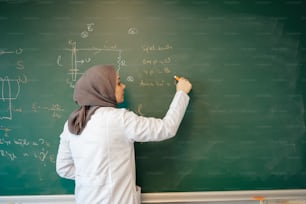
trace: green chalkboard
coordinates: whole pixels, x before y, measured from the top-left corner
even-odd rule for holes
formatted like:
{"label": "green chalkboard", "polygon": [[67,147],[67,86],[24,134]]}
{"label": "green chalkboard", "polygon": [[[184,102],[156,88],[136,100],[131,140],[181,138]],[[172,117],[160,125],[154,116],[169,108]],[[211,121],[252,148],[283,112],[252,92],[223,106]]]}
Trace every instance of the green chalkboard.
{"label": "green chalkboard", "polygon": [[175,92],[174,75],[186,76],[193,84],[190,104],[176,137],[168,141],[136,144],[137,183],[142,186],[143,192],[170,192],[290,189],[306,189],[306,136],[305,132],[306,70],[306,1],[284,0],[224,0],[220,1],[212,0],[134,0],[130,1],[116,0],[87,1],[69,0],[65,1],[47,0],[7,0],[0,3],[0,195],[73,194],[74,183],[58,177],[55,171],[55,161],[60,134],[66,119],[75,106],[72,100],[73,85],[85,70],[95,64],[115,64],[120,72],[122,81],[127,85],[126,100],[122,106],[134,111],[140,115],[162,117],[166,111]]}

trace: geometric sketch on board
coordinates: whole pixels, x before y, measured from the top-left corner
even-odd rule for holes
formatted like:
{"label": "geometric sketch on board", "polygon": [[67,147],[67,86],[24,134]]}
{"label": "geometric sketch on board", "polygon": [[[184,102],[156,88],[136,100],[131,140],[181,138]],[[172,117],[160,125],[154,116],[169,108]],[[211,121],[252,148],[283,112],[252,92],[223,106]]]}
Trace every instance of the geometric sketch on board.
{"label": "geometric sketch on board", "polygon": [[0,112],[0,117],[1,121],[3,119],[12,120],[12,111],[13,113],[12,106],[12,101],[17,99],[18,95],[19,97],[20,89],[20,83],[21,83],[20,79],[9,79],[9,77],[3,77],[5,78],[0,77],[0,103],[3,104],[1,109]]}

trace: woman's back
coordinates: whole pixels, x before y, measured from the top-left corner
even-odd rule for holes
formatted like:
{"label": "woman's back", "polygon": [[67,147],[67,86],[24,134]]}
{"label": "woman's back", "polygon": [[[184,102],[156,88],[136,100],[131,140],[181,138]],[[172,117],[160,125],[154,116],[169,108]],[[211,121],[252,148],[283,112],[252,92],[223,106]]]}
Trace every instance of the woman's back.
{"label": "woman's back", "polygon": [[75,175],[76,186],[75,191],[76,200],[81,204],[88,203],[138,203],[138,197],[135,184],[135,167],[133,142],[128,139],[125,135],[122,122],[119,119],[123,117],[125,110],[121,109],[105,107],[98,109],[88,122],[82,133],[78,137],[68,132],[62,137],[68,137],[70,147],[76,170]]}

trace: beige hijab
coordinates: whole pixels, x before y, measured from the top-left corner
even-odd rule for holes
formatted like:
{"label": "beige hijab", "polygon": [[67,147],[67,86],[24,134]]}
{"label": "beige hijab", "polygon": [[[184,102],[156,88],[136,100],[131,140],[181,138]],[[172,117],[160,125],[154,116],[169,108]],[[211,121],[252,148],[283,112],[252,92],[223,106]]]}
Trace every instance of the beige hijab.
{"label": "beige hijab", "polygon": [[116,79],[116,73],[114,65],[95,65],[86,71],[80,78],[77,82],[75,86],[74,93],[73,97],[75,101],[80,107],[76,110],[72,112],[68,120],[68,127],[70,132],[74,134],[79,135],[83,130],[90,119],[92,114],[100,107],[116,107],[117,104],[115,95]]}

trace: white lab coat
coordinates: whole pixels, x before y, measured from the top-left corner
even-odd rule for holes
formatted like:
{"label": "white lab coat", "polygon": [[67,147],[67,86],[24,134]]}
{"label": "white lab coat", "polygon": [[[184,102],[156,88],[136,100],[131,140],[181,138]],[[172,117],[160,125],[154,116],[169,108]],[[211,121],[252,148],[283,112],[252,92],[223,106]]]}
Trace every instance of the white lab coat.
{"label": "white lab coat", "polygon": [[56,165],[56,171],[62,177],[75,180],[75,198],[77,204],[136,204],[141,203],[140,198],[140,188],[136,188],[134,142],[161,141],[175,136],[188,104],[189,100],[189,96],[181,91],[177,91],[166,115],[163,119],[152,118],[139,116],[132,112],[122,108],[100,107],[92,116],[82,134],[78,136],[74,135],[69,132],[67,122],[64,126],[64,130],[60,136],[60,143],[57,156]]}

